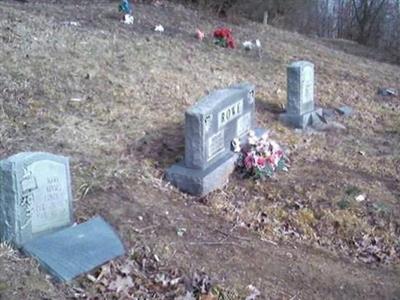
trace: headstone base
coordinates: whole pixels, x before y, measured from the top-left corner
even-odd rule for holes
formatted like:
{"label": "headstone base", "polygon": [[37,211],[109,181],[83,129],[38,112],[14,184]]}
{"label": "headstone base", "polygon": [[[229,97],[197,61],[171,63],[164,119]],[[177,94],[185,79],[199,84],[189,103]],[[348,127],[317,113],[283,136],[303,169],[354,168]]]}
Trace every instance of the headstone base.
{"label": "headstone base", "polygon": [[311,112],[305,113],[301,115],[286,113],[280,115],[279,117],[281,121],[296,128],[300,128],[304,129],[308,126],[317,125],[322,122],[318,116],[318,115],[323,116],[323,113],[322,108],[318,108]]}
{"label": "headstone base", "polygon": [[40,236],[29,241],[22,245],[22,251],[27,254],[37,259],[43,268],[58,279],[59,281],[68,282],[80,274],[87,272],[116,257],[123,255],[125,252],[123,245],[119,238],[110,225],[109,225],[100,217],[96,217],[84,223],[74,226],[49,234]]}
{"label": "headstone base", "polygon": [[229,176],[233,172],[237,158],[237,154],[230,154],[229,156],[222,159],[204,170],[188,168],[185,166],[183,161],[173,165],[166,171],[166,178],[175,186],[182,191],[197,196],[203,196],[221,187],[228,182]]}

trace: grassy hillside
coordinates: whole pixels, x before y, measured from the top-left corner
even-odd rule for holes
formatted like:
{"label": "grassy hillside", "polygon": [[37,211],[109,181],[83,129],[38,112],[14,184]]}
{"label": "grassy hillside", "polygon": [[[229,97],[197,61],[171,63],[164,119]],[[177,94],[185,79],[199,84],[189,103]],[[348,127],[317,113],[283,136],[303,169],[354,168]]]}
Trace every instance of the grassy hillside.
{"label": "grassy hillside", "polygon": [[[191,289],[200,290],[211,277],[211,286],[221,294],[220,299],[243,299],[250,294],[249,285],[255,286],[265,299],[399,299],[400,217],[400,123],[399,119],[400,97],[377,97],[378,87],[393,87],[400,90],[400,67],[378,62],[368,50],[368,58],[355,55],[356,44],[344,48],[334,41],[319,40],[238,19],[234,24],[170,3],[135,6],[135,25],[125,25],[118,21],[117,4],[104,1],[82,4],[78,1],[31,1],[25,4],[14,1],[1,1],[0,6],[0,158],[22,151],[47,151],[71,157],[76,222],[82,222],[99,213],[119,231],[129,254],[69,286],[54,283],[40,270],[35,262],[6,247],[0,249],[0,299],[60,299],[76,297],[124,298],[124,293],[169,300]],[[201,199],[182,194],[163,180],[165,168],[183,157],[183,130],[184,112],[208,91],[246,80],[256,85],[257,120],[260,126],[271,129],[275,139],[288,148],[292,166],[289,173],[279,174],[275,180],[259,183],[233,176],[225,188]],[[301,132],[283,126],[278,120],[279,107],[286,102],[286,64],[299,59],[311,60],[316,66],[316,103],[327,109],[349,104],[356,111],[352,117],[334,117],[347,129]],[[220,24],[231,27],[237,41],[259,38],[263,44],[262,57],[239,48],[230,50],[212,45],[211,31]],[[197,27],[208,33],[204,42],[197,41],[193,35]],[[153,29],[159,23],[165,27],[165,33],[156,33]],[[366,195],[366,201],[358,202],[353,198],[361,193]],[[149,268],[143,268],[144,258]],[[170,281],[181,277],[178,283]]]}

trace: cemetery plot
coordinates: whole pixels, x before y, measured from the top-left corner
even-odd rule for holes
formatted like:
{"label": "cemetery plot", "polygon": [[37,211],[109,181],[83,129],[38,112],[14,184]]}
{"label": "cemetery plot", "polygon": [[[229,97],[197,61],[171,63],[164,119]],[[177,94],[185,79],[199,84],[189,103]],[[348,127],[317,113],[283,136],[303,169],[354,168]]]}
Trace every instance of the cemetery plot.
{"label": "cemetery plot", "polygon": [[118,237],[107,223],[99,217],[85,223],[72,227],[73,219],[71,183],[68,158],[47,153],[37,152],[28,152],[14,155],[0,162],[0,209],[1,213],[0,218],[0,240],[11,243],[26,253],[38,259],[45,269],[61,281],[69,281],[75,277],[111,259],[124,254],[124,248]]}

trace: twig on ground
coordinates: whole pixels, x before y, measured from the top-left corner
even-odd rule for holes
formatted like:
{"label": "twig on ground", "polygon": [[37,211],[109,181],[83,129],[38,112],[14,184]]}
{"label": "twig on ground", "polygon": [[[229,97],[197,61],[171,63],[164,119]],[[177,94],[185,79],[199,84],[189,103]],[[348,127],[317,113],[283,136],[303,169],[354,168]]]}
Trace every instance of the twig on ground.
{"label": "twig on ground", "polygon": [[243,247],[243,245],[234,242],[216,241],[197,241],[195,242],[190,242],[186,244],[191,245],[225,245],[232,245],[240,247]]}
{"label": "twig on ground", "polygon": [[231,234],[228,233],[218,229],[215,229],[215,231],[220,233],[228,237],[229,237],[240,240],[247,241],[251,241],[251,238],[241,237]]}

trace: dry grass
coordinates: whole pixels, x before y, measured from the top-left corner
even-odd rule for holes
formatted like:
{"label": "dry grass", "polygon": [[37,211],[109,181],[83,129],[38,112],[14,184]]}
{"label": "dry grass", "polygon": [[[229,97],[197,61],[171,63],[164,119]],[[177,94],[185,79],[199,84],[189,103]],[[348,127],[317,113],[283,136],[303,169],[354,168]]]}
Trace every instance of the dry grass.
{"label": "dry grass", "polygon": [[[388,86],[400,89],[400,68],[342,52],[303,36],[256,24],[229,25],[238,41],[259,38],[264,46],[262,59],[241,49],[229,50],[216,47],[209,38],[201,44],[193,37],[196,27],[209,32],[222,22],[180,6],[167,3],[161,7],[137,5],[134,26],[125,26],[119,22],[115,4],[105,3],[73,5],[68,3],[48,4],[33,0],[28,6],[5,1],[0,8],[0,60],[0,137],[0,153],[3,158],[19,151],[40,150],[67,155],[72,158],[75,211],[78,221],[85,220],[95,214],[103,214],[119,230],[128,248],[133,248],[137,242],[131,227],[141,214],[151,224],[159,218],[180,223],[191,218],[181,215],[182,204],[198,200],[178,192],[162,180],[165,168],[183,156],[183,115],[185,110],[208,91],[242,81],[253,82],[257,88],[257,118],[260,126],[272,129],[276,138],[290,150],[292,167],[289,173],[279,175],[275,181],[260,183],[240,180],[234,176],[226,188],[201,199],[208,206],[197,205],[195,209],[221,216],[232,226],[251,228],[264,239],[310,245],[366,262],[383,262],[397,265],[400,257],[399,162],[400,125],[398,119],[400,98],[381,98],[375,95],[379,87]],[[299,133],[281,125],[273,108],[285,103],[286,91],[285,65],[296,59],[308,59],[316,64],[317,104],[324,107],[352,106],[356,113],[350,118],[338,118],[348,129],[342,132]],[[149,235],[141,241],[152,240],[162,256],[170,240]],[[346,191],[352,185],[368,196],[367,200],[358,204]],[[153,33],[153,26],[162,23],[166,30],[164,34]],[[79,21],[80,26],[64,25],[65,21]]]}

